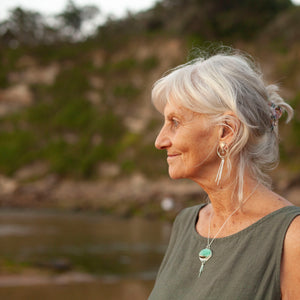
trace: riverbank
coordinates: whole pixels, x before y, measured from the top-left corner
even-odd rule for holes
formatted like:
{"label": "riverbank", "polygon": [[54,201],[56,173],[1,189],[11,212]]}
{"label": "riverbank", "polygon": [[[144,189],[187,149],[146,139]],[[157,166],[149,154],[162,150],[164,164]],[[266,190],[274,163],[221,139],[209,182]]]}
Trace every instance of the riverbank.
{"label": "riverbank", "polygon": [[[197,184],[187,180],[173,181],[168,178],[160,178],[157,180],[149,180],[139,173],[126,178],[111,180],[76,181],[67,179],[62,179],[54,175],[50,175],[40,179],[28,182],[24,182],[14,179],[10,179],[2,177],[0,180],[0,203],[1,207],[32,208],[50,208],[75,211],[98,211],[103,213],[121,216],[132,216],[139,215],[149,217],[156,217],[166,213],[176,213],[189,203],[199,203],[205,198],[205,194]],[[167,199],[168,203],[167,208],[163,203]]]}
{"label": "riverbank", "polygon": [[55,274],[48,272],[42,271],[38,269],[32,269],[28,268],[16,274],[6,274],[0,273],[0,292],[3,287],[29,286],[42,285],[59,285],[75,283],[92,282],[97,280],[97,278],[90,274],[79,272],[68,272],[60,274]]}
{"label": "riverbank", "polygon": [[117,299],[122,300],[143,300],[148,298],[155,281],[151,280],[125,279],[121,280],[109,280],[92,278],[88,275],[79,273],[71,273],[52,277],[41,275],[37,276],[33,275],[28,275],[0,276],[0,298],[3,299],[15,300],[24,299],[37,300],[41,299],[46,300],[62,300],[66,299],[79,300],[85,299],[94,300],[102,299],[109,300]]}
{"label": "riverbank", "polygon": [[[80,180],[63,179],[53,174],[34,180],[24,180],[12,179],[0,176],[0,203],[1,207],[20,208],[50,208],[62,210],[81,211],[98,211],[107,214],[126,217],[138,215],[148,217],[155,217],[168,216],[172,218],[176,214],[183,208],[206,200],[206,193],[196,184],[188,180],[180,180],[174,181],[167,177],[162,177],[155,180],[150,180],[138,172],[129,177],[116,179]],[[279,170],[272,174],[274,190],[287,199],[296,205],[300,205],[300,179],[299,175],[290,173],[284,170]]]}

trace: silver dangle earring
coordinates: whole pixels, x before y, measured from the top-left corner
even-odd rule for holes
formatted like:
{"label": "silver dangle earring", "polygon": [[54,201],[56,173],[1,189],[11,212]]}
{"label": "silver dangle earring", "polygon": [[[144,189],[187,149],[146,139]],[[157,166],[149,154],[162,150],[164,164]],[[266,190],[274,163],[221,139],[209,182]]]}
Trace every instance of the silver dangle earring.
{"label": "silver dangle earring", "polygon": [[221,160],[220,164],[215,181],[217,184],[218,185],[219,185],[222,175],[224,165],[225,157],[227,156],[227,152],[228,148],[227,149],[227,144],[223,142],[221,142],[218,147],[217,149],[217,153]]}

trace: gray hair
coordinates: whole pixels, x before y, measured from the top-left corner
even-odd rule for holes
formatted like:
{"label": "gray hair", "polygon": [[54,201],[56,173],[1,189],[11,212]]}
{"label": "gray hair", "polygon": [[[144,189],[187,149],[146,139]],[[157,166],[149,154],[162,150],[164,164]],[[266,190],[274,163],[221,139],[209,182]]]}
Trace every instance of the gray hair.
{"label": "gray hair", "polygon": [[241,202],[243,198],[243,176],[246,168],[250,170],[251,176],[270,188],[271,181],[266,172],[276,167],[279,160],[278,131],[278,126],[273,126],[271,120],[271,103],[287,113],[287,122],[292,118],[293,110],[277,93],[278,89],[277,85],[265,85],[262,74],[259,68],[250,57],[234,49],[230,53],[220,53],[209,57],[201,56],[192,61],[173,69],[155,83],[152,92],[152,101],[157,110],[162,113],[167,102],[174,102],[195,112],[206,114],[217,124],[225,124],[224,117],[228,111],[233,112],[240,124],[236,133],[234,141],[230,146],[227,158],[227,166],[230,174],[231,166],[231,158],[237,158],[237,179],[238,197]]}

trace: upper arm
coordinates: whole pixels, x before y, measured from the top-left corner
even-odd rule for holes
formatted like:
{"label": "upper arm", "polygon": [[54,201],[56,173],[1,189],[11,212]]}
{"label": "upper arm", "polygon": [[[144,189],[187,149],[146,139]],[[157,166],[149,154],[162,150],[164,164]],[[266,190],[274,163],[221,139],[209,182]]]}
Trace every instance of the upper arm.
{"label": "upper arm", "polygon": [[294,300],[299,299],[300,291],[300,216],[297,216],[291,223],[287,231],[285,239],[283,248],[283,252],[281,266],[281,291],[283,300]]}

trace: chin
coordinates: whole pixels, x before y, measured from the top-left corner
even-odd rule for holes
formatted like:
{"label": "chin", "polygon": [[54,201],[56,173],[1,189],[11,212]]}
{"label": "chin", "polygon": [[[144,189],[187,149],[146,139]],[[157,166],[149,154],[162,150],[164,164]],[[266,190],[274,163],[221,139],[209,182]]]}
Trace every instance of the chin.
{"label": "chin", "polygon": [[183,176],[185,175],[178,172],[172,172],[170,169],[169,171],[169,176],[170,178],[175,180],[176,179],[183,179],[188,177],[185,176]]}

